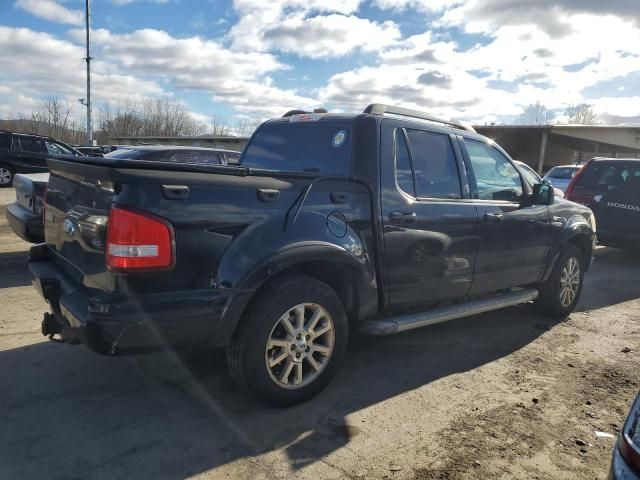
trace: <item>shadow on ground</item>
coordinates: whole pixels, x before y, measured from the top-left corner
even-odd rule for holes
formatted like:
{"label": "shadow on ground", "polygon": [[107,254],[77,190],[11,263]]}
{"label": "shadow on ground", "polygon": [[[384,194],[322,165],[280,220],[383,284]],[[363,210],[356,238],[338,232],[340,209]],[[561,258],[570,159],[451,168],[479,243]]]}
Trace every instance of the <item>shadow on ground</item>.
{"label": "shadow on ground", "polygon": [[324,393],[307,403],[288,409],[275,409],[262,406],[237,390],[227,375],[222,354],[198,352],[177,355],[170,353],[131,357],[100,357],[83,348],[49,343],[40,343],[0,353],[0,407],[3,419],[0,431],[0,478],[123,478],[134,472],[137,478],[184,478],[238,459],[284,447],[292,468],[300,468],[347,444],[358,429],[348,425],[344,418],[349,414],[451,374],[475,368],[518,350],[552,326],[532,312],[531,307],[523,306],[386,338],[353,336],[342,372]]}
{"label": "shadow on ground", "polygon": [[[455,373],[471,370],[517,351],[555,325],[537,314],[529,304],[388,337],[352,336],[346,361],[339,375],[325,391],[307,403],[288,409],[273,409],[261,405],[237,390],[227,375],[222,352],[167,353],[128,357],[100,357],[81,347],[40,343],[0,352],[0,478],[157,478],[182,479],[243,458],[283,448],[292,469],[301,468],[348,444],[359,431],[346,420],[350,414]],[[635,270],[624,252],[598,249],[597,262],[585,285],[585,302],[588,309],[640,297],[638,281],[619,294],[611,292],[628,284],[627,274]],[[601,266],[608,265],[619,275],[607,279]],[[271,468],[261,462],[261,471]]]}
{"label": "shadow on ground", "polygon": [[28,251],[21,251],[17,252],[4,252],[0,253],[0,288],[9,288],[23,286],[31,284],[31,277],[27,265]]}

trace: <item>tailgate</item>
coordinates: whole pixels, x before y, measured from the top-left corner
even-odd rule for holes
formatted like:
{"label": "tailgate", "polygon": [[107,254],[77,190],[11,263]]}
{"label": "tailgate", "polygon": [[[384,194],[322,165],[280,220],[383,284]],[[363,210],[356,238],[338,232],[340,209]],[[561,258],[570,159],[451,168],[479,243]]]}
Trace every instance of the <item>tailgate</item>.
{"label": "tailgate", "polygon": [[35,214],[42,215],[42,203],[45,187],[49,177],[49,173],[39,173],[37,174],[16,174],[13,183],[16,193],[16,203]]}
{"label": "tailgate", "polygon": [[46,191],[45,220],[45,241],[53,254],[51,259],[74,279],[86,287],[91,288],[106,289],[105,241],[107,221],[114,194],[113,185],[110,179],[110,168],[68,161],[50,160],[50,176]]}
{"label": "tailgate", "polygon": [[640,177],[635,177],[639,180],[635,182],[628,180],[629,184],[605,194],[598,205],[597,214],[598,228],[609,231],[623,233],[636,234],[640,234],[640,185],[634,185],[640,182]]}

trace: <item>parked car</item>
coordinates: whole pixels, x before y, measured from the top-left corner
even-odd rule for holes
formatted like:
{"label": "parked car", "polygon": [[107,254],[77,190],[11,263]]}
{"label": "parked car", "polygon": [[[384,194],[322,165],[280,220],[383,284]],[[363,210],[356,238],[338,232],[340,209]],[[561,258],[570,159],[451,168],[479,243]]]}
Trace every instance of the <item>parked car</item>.
{"label": "parked car", "polygon": [[636,248],[640,246],[640,159],[620,159],[596,158],[587,163],[568,187],[566,194],[568,199],[588,206],[594,211],[599,228],[598,235],[598,242],[603,245],[626,248]]}
{"label": "parked car", "polygon": [[[521,173],[525,180],[529,182],[532,186],[539,183],[542,183],[543,179],[527,164],[523,162],[518,160],[514,160],[514,164],[518,167]],[[554,187],[554,196],[560,198],[564,198],[564,192],[559,189]]]}
{"label": "parked car", "polygon": [[[6,217],[12,229],[18,236],[31,243],[39,243],[44,241],[41,207],[43,203],[43,193],[49,177],[48,173],[17,176],[14,184],[16,191],[16,202],[8,206],[5,212]],[[118,150],[107,156],[111,158],[132,158],[132,159],[194,164],[216,164],[225,163],[237,164],[241,153],[230,150],[168,146],[169,147],[138,147]]]}
{"label": "parked car", "polygon": [[589,208],[555,198],[550,184],[528,185],[503,148],[457,123],[403,108],[374,104],[358,115],[305,113],[265,122],[253,134],[237,166],[175,164],[116,158],[50,159],[51,173],[45,201],[45,243],[31,247],[29,265],[37,290],[48,300],[51,310],[42,320],[43,333],[71,343],[82,342],[101,354],[116,354],[199,342],[226,348],[229,369],[237,384],[264,402],[282,406],[301,402],[320,392],[335,375],[345,355],[349,330],[357,328],[373,335],[391,334],[530,301],[547,315],[566,316],[575,309],[592,256],[595,226]]}
{"label": "parked car", "polygon": [[612,461],[610,471],[608,476],[609,480],[640,480],[640,393],[636,398],[633,404],[622,429],[619,434],[617,443],[614,448]]}
{"label": "parked car", "polygon": [[548,181],[556,188],[565,191],[572,179],[578,172],[581,168],[581,166],[575,165],[564,165],[554,167],[546,173],[543,179]]}
{"label": "parked car", "polygon": [[40,243],[44,241],[43,220],[43,207],[44,193],[49,176],[49,173],[37,173],[33,174],[16,174],[13,183],[16,193],[16,201],[5,208],[5,215],[9,224],[16,235],[28,242],[35,243]]}
{"label": "parked car", "polygon": [[148,160],[177,163],[201,164],[237,164],[240,156],[240,152],[229,150],[200,147],[176,146],[136,146],[128,148],[116,150],[105,155],[105,158]]}
{"label": "parked car", "polygon": [[31,134],[14,133],[7,130],[0,130],[0,187],[10,187],[13,182],[13,178],[16,173],[36,173],[49,171],[45,160],[52,155],[68,155],[83,156],[80,152],[68,145],[49,137]]}

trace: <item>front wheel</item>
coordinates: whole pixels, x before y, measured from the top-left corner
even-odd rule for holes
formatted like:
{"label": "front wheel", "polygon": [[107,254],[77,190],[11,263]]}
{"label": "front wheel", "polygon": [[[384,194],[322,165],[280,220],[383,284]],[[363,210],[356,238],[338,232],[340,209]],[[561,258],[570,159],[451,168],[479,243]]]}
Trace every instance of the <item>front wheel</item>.
{"label": "front wheel", "polygon": [[553,271],[545,283],[539,286],[539,296],[536,303],[540,311],[550,316],[557,317],[565,317],[573,312],[579,300],[583,286],[584,270],[584,256],[579,248],[573,245],[569,245],[561,253],[555,266]]}
{"label": "front wheel", "polygon": [[342,302],[334,291],[327,285],[313,278],[295,275],[283,278],[267,286],[252,304],[237,330],[227,351],[227,361],[231,375],[239,386],[267,404],[278,406],[287,406],[305,401],[320,392],[336,374],[346,350],[348,330],[348,323]]}

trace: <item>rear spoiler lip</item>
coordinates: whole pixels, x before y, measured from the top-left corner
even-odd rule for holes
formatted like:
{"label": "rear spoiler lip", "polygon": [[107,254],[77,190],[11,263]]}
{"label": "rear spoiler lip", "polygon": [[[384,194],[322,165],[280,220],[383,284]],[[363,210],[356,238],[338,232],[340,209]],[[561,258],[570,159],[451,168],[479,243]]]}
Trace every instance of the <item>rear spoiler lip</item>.
{"label": "rear spoiler lip", "polygon": [[310,179],[325,178],[344,180],[349,178],[345,176],[328,175],[314,172],[281,171],[244,167],[240,166],[183,164],[145,160],[123,159],[112,159],[100,157],[57,156],[53,158],[46,159],[50,169],[55,170],[56,163],[65,163],[81,165],[86,165],[116,169],[137,169],[161,171],[169,171],[219,174],[241,176],[260,176],[280,178],[306,178]]}

